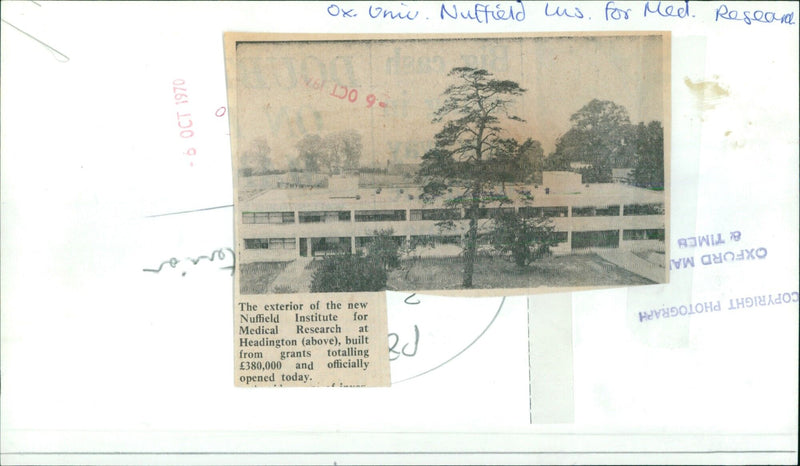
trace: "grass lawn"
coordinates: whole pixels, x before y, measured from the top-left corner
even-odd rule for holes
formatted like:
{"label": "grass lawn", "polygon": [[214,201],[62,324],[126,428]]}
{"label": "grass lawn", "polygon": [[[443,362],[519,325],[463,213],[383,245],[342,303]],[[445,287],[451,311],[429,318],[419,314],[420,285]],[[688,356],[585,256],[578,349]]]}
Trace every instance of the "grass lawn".
{"label": "grass lawn", "polygon": [[288,262],[261,262],[257,263],[244,264],[240,266],[240,294],[263,294],[268,293],[269,286],[281,271],[286,268]]}
{"label": "grass lawn", "polygon": [[[627,285],[650,284],[654,282],[610,263],[594,254],[546,257],[524,268],[500,258],[478,257],[474,268],[473,283],[475,288],[531,288],[543,286],[561,287]],[[402,261],[400,269],[391,272],[386,287],[391,290],[416,290],[461,289],[463,266],[462,258],[421,258]]]}
{"label": "grass lawn", "polygon": [[[501,258],[478,257],[475,264],[473,283],[475,288],[533,288],[537,287],[614,286],[649,284],[654,282],[608,262],[595,254],[583,254],[547,257],[523,268]],[[432,290],[461,289],[463,265],[461,257],[447,258],[402,259],[400,268],[390,272],[387,283],[387,290]],[[244,294],[267,294],[272,283],[289,262],[262,262],[241,265],[240,292]],[[315,261],[306,266],[310,273],[321,265],[321,261]]]}

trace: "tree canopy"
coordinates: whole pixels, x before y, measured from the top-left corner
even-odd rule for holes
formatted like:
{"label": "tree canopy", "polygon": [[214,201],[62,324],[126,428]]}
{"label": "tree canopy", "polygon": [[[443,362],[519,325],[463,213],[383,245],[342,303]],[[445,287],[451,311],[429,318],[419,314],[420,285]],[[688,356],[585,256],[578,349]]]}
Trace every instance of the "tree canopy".
{"label": "tree canopy", "polygon": [[603,183],[612,181],[612,168],[632,168],[635,162],[635,148],[633,142],[634,130],[627,111],[624,107],[609,101],[593,99],[570,117],[572,127],[557,140],[554,153],[550,156],[547,164],[549,169],[562,170],[569,169],[571,163],[576,162],[587,165],[581,169],[586,183]]}
{"label": "tree canopy", "polygon": [[642,187],[654,189],[663,189],[664,185],[664,135],[661,123],[657,121],[652,121],[646,125],[641,121],[636,127],[636,134],[635,143],[637,158],[632,175],[633,184]]}
{"label": "tree canopy", "polygon": [[393,236],[394,232],[391,228],[389,229],[374,230],[371,240],[368,244],[367,249],[367,257],[378,262],[387,271],[399,267],[400,263],[400,251],[401,243],[395,240]]}
{"label": "tree canopy", "polygon": [[297,164],[309,172],[322,172],[336,174],[346,170],[353,170],[358,169],[363,148],[361,134],[354,130],[345,130],[321,136],[317,134],[306,134],[296,145],[298,151]]}
{"label": "tree canopy", "polygon": [[529,138],[520,145],[515,139],[498,139],[498,146],[490,159],[492,163],[487,168],[493,171],[491,178],[504,183],[520,183],[540,181],[543,167],[544,153],[540,142]]}

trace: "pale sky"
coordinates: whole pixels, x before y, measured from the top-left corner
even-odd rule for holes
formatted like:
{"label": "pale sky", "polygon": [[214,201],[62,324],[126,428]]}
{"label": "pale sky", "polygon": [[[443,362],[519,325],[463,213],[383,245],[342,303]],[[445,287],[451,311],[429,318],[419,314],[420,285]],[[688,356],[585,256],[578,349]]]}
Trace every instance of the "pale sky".
{"label": "pale sky", "polygon": [[[610,100],[627,108],[632,122],[658,120],[664,123],[665,95],[669,70],[664,67],[664,39],[659,35],[628,35],[624,36],[594,36],[424,40],[293,42],[265,42],[239,45],[237,71],[240,77],[237,101],[239,148],[246,149],[254,139],[267,139],[275,165],[283,166],[288,158],[296,157],[295,143],[306,133],[324,134],[346,129],[361,131],[364,147],[361,164],[385,166],[387,158],[397,162],[418,162],[423,153],[433,145],[433,136],[443,125],[431,123],[433,112],[443,101],[442,91],[453,81],[445,75],[455,66],[470,66],[488,69],[498,79],[509,79],[517,82],[528,91],[516,100],[514,112],[527,121],[507,124],[507,136],[523,140],[529,137],[540,140],[547,155],[553,150],[556,138],[570,128],[569,117],[592,99]],[[368,108],[369,94],[375,95],[375,102]],[[315,81],[323,86],[314,90]]]}

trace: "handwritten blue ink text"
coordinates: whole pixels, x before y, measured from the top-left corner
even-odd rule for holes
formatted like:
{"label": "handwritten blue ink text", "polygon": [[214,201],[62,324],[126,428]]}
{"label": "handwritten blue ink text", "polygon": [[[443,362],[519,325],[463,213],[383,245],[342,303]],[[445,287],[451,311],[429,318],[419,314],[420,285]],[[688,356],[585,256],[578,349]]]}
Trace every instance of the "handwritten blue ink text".
{"label": "handwritten blue ink text", "polygon": [[644,17],[647,17],[648,13],[653,14],[657,14],[663,17],[685,18],[689,16],[689,0],[684,0],[684,6],[676,8],[672,5],[667,5],[662,7],[662,1],[659,0],[654,9],[653,8],[650,1],[647,1],[644,6]]}
{"label": "handwritten blue ink text", "polygon": [[340,16],[343,18],[352,18],[358,16],[354,9],[345,9],[341,8],[336,4],[332,4],[328,6],[327,11],[329,15],[335,17]]}
{"label": "handwritten blue ink text", "polygon": [[583,19],[584,15],[580,8],[576,7],[571,11],[567,8],[563,8],[559,6],[556,6],[551,8],[548,1],[545,5],[545,11],[544,9],[545,16],[550,17],[554,16],[561,17]]}
{"label": "handwritten blue ink text", "polygon": [[[490,4],[484,3],[476,3],[472,6],[464,10],[459,11],[459,7],[454,2],[449,10],[445,3],[441,3],[440,17],[443,21],[446,17],[455,20],[460,19],[458,18],[474,21],[481,24],[488,24],[491,20],[498,21],[515,21],[520,22],[524,21],[526,16],[524,4],[520,1],[505,8],[498,2],[493,8]],[[515,5],[518,6],[515,10]]]}
{"label": "handwritten blue ink text", "polygon": [[[374,19],[382,18],[386,18],[394,20],[398,19],[403,20],[403,19],[411,21],[417,18],[419,12],[418,10],[408,11],[397,11],[383,8],[379,6],[370,5],[368,12],[370,17]],[[401,7],[409,8],[405,3],[404,3],[400,3]]]}
{"label": "handwritten blue ink text", "polygon": [[723,20],[740,21],[748,25],[754,23],[761,23],[768,24],[773,23],[794,25],[794,12],[787,13],[782,15],[773,11],[753,10],[754,11],[745,10],[740,12],[737,10],[729,9],[727,5],[723,4],[716,9],[715,16],[715,21]]}
{"label": "handwritten blue ink text", "polygon": [[622,20],[626,20],[630,19],[630,15],[631,9],[625,9],[616,7],[615,1],[610,1],[606,3],[605,10],[605,18],[607,21],[611,20],[615,21]]}

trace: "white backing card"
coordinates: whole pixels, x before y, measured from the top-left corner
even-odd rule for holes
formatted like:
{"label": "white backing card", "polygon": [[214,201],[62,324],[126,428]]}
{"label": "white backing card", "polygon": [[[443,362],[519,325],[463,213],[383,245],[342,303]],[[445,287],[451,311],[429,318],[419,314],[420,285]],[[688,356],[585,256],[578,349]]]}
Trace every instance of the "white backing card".
{"label": "white backing card", "polygon": [[[341,2],[275,3],[4,2],[2,12],[2,326],[1,463],[185,463],[616,463],[794,463],[797,455],[798,305],[798,11],[795,3],[763,2],[689,3],[689,17],[665,17],[654,11],[659,2],[526,2],[523,22],[442,18],[442,3]],[[231,305],[232,183],[222,36],[224,32],[424,33],[435,32],[605,31],[668,30],[672,32],[671,256],[670,284],[569,293],[572,329],[573,422],[531,424],[536,405],[530,377],[547,377],[547,365],[538,365],[528,312],[537,312],[537,297],[479,298],[415,296],[387,293],[389,332],[396,334],[401,355],[392,362],[393,387],[344,390],[318,389],[246,390],[232,385]],[[182,138],[175,117],[172,82],[185,79],[195,128],[193,138]],[[415,20],[371,18],[369,7],[420,10]],[[771,23],[727,19],[734,9],[741,20],[757,11],[778,13]],[[688,238],[724,234],[725,244],[692,246]],[[419,329],[418,351],[412,358],[401,354],[403,346],[415,339],[414,325]],[[557,8],[581,11],[584,18],[545,15]],[[610,7],[628,9],[629,19],[606,19]],[[661,13],[684,7],[685,2],[661,2]],[[702,311],[689,316],[686,306],[700,303]],[[456,2],[463,11],[477,4]]]}

